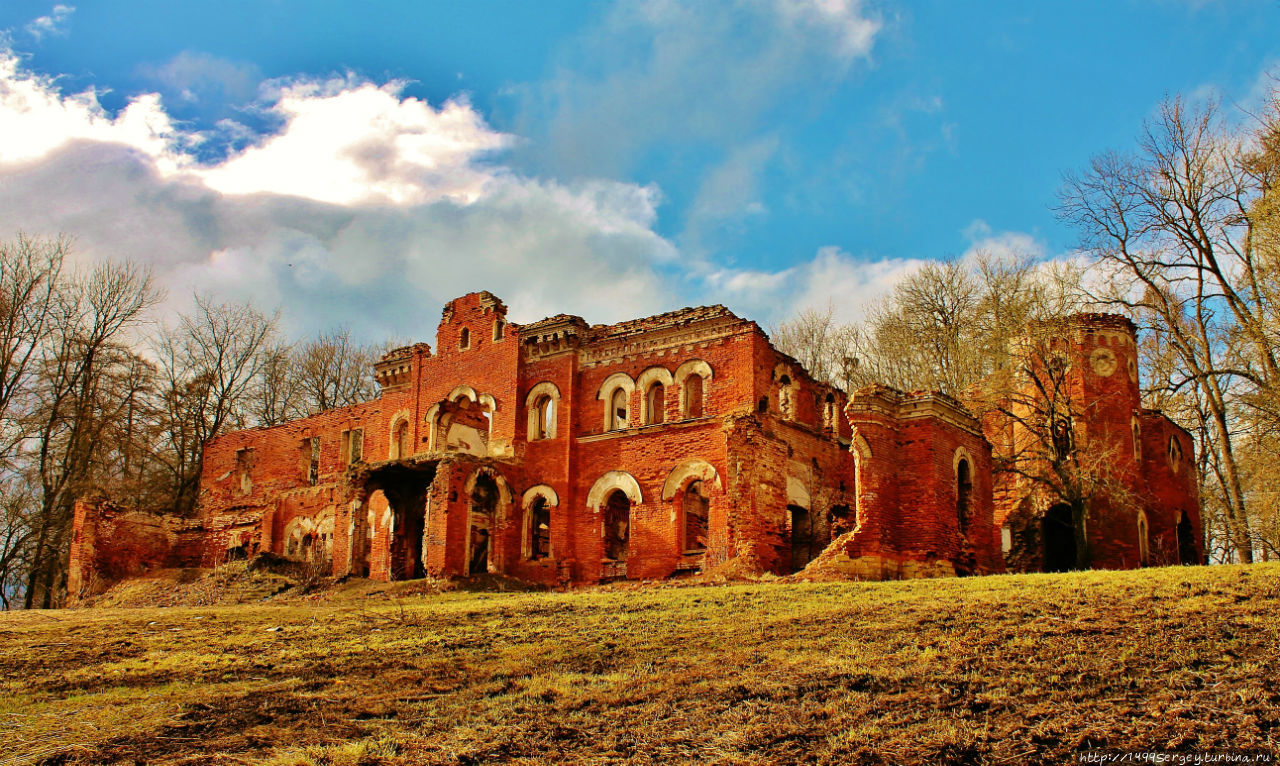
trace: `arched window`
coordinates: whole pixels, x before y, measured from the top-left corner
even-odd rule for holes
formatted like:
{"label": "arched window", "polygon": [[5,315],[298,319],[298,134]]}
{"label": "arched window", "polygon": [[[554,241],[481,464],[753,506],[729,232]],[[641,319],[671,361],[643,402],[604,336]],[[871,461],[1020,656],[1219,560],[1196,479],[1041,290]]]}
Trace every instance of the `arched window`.
{"label": "arched window", "polygon": [[534,500],[527,513],[529,527],[528,532],[528,559],[535,561],[550,558],[551,548],[550,523],[550,511],[546,498],[539,497]]}
{"label": "arched window", "polygon": [[497,507],[500,499],[500,491],[495,480],[487,474],[480,474],[476,479],[470,496],[470,533],[468,549],[468,575],[481,574],[488,572],[493,561],[492,553],[493,535],[496,530]]}
{"label": "arched window", "polygon": [[684,384],[684,404],[685,408],[683,416],[690,419],[702,417],[704,412],[704,382],[702,376],[696,373],[689,375]]}
{"label": "arched window", "polygon": [[1142,460],[1141,445],[1141,433],[1140,424],[1138,419],[1135,415],[1131,420],[1131,426],[1133,441],[1133,451],[1134,459],[1138,461]]}
{"label": "arched window", "polygon": [[792,382],[789,376],[784,374],[780,377],[779,382],[778,397],[779,409],[783,417],[787,419],[794,419],[792,396]]}
{"label": "arched window", "polygon": [[407,459],[411,454],[409,431],[409,423],[405,420],[401,420],[394,429],[393,459]]}
{"label": "arched window", "polygon": [[688,552],[704,551],[707,546],[709,502],[702,480],[695,480],[689,484],[685,490],[683,498],[683,551]]}
{"label": "arched window", "polygon": [[658,424],[664,422],[665,394],[665,387],[660,382],[656,382],[650,386],[646,394],[646,416],[647,420],[646,424]]}
{"label": "arched window", "polygon": [[972,481],[969,463],[967,459],[961,459],[956,468],[957,484],[957,502],[956,506],[961,535],[966,534],[970,512],[972,489]]}
{"label": "arched window", "polygon": [[495,319],[493,327],[493,341],[497,342],[503,340],[504,334],[505,322],[501,319]]}
{"label": "arched window", "polygon": [[627,426],[628,416],[628,398],[626,390],[620,387],[614,390],[610,398],[610,431],[624,430]]}
{"label": "arched window", "polygon": [[543,394],[534,401],[534,429],[535,439],[547,439],[553,436],[553,426],[555,418],[554,401],[550,395]]}
{"label": "arched window", "polygon": [[469,329],[465,327],[461,329],[459,336],[459,349],[464,350],[468,349],[470,345],[470,336]]}

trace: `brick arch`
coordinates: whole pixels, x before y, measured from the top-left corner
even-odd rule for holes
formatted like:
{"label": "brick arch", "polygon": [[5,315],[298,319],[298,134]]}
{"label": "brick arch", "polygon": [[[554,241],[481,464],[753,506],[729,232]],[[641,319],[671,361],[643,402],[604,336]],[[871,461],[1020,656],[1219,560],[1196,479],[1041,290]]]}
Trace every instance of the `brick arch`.
{"label": "brick arch", "polygon": [[613,470],[606,473],[599,478],[592,487],[587,496],[587,509],[598,512],[602,504],[609,493],[616,489],[622,490],[635,506],[643,503],[643,497],[637,480],[630,473],[620,470]]}
{"label": "brick arch", "polygon": [[962,460],[967,461],[969,469],[970,480],[972,481],[976,474],[976,465],[972,456],[964,446],[960,446],[955,451],[953,458],[953,475],[957,481],[959,478],[959,465]]}
{"label": "brick arch", "polygon": [[499,506],[497,510],[497,518],[504,518],[506,509],[510,508],[515,494],[511,486],[504,476],[494,468],[482,466],[472,473],[465,482],[464,489],[465,495],[469,498],[480,475],[486,475],[493,479],[499,491]]}
{"label": "brick arch", "polygon": [[628,409],[627,426],[638,421],[631,410],[630,400],[636,389],[635,382],[630,376],[623,372],[616,372],[607,377],[601,384],[596,398],[604,403],[603,431],[611,431],[612,419],[612,414],[610,410],[610,402],[615,390],[620,388],[625,391],[628,403]]}
{"label": "brick arch", "polygon": [[[396,412],[391,416],[388,434],[388,458],[402,460],[413,455],[416,451],[413,444],[412,421],[412,414],[409,409],[405,408]],[[409,438],[409,454],[398,454],[396,432],[402,422],[408,425],[410,429]]]}
{"label": "brick arch", "polygon": [[478,403],[480,398],[475,389],[468,385],[463,384],[455,387],[445,398],[449,401],[456,401],[461,396],[466,396],[472,403]]}
{"label": "brick arch", "polygon": [[423,419],[427,427],[428,447],[428,452],[435,451],[437,447],[437,435],[440,406],[438,403],[429,408]]}
{"label": "brick arch", "polygon": [[540,484],[531,487],[524,492],[521,504],[522,508],[527,510],[531,505],[535,499],[540,498],[544,499],[549,507],[558,507],[559,502],[558,495],[553,488],[545,484]]}
{"label": "brick arch", "polygon": [[704,383],[712,381],[713,375],[713,369],[706,361],[699,359],[692,359],[681,364],[676,370],[673,376],[673,381],[675,385],[682,386],[685,380],[692,374],[698,374],[704,379]]}
{"label": "brick arch", "polygon": [[651,415],[648,411],[648,390],[655,383],[660,383],[664,386],[663,397],[663,408],[665,413],[666,399],[669,395],[673,384],[673,376],[666,368],[659,366],[654,366],[648,368],[641,373],[636,380],[635,386],[639,393],[640,411],[638,420],[640,424],[646,424],[652,421]]}
{"label": "brick arch", "polygon": [[701,480],[712,485],[718,490],[723,490],[722,482],[714,466],[705,460],[695,458],[680,463],[670,473],[664,485],[662,492],[662,500],[667,501],[672,500],[677,492],[693,480]]}

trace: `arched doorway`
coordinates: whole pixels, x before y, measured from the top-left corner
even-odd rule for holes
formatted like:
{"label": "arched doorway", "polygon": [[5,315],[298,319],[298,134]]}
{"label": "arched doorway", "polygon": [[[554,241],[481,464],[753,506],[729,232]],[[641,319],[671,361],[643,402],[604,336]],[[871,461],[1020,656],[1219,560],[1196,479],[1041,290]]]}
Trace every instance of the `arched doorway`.
{"label": "arched doorway", "polygon": [[1179,563],[1183,565],[1191,565],[1200,563],[1195,544],[1195,531],[1188,514],[1185,510],[1181,512],[1181,516],[1176,528],[1179,556]]}
{"label": "arched doorway", "polygon": [[628,553],[631,501],[621,489],[612,491],[607,497],[604,510],[604,525],[605,557],[618,561],[626,561]]}
{"label": "arched doorway", "polygon": [[788,505],[787,509],[790,519],[790,537],[791,567],[790,571],[797,572],[801,570],[813,559],[813,528],[811,515],[807,509],[797,505]]}
{"label": "arched doorway", "polygon": [[603,509],[603,528],[604,557],[607,561],[605,569],[605,578],[626,577],[626,564],[629,554],[631,500],[623,490],[615,489],[607,496]]}
{"label": "arched doorway", "polygon": [[1077,569],[1077,547],[1071,507],[1066,504],[1057,504],[1048,509],[1042,521],[1042,534],[1044,546],[1044,572],[1063,572]]}
{"label": "arched doorway", "polygon": [[492,476],[482,473],[475,478],[470,500],[470,529],[468,563],[468,575],[485,574],[491,570],[493,536],[496,531],[496,511],[499,500],[499,490],[496,482]]}
{"label": "arched doorway", "polygon": [[683,498],[683,552],[687,553],[704,551],[707,547],[709,500],[702,480],[695,480],[686,487]]}

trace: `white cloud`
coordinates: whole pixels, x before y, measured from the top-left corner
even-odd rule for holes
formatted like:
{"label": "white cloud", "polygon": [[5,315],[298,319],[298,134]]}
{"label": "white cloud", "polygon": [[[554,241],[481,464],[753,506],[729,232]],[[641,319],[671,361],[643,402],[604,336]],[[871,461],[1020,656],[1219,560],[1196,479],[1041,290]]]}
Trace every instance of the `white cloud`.
{"label": "white cloud", "polygon": [[523,177],[492,160],[513,138],[492,130],[469,104],[459,99],[438,107],[400,95],[399,86],[344,80],[279,83],[273,108],[284,121],[279,133],[216,164],[197,164],[185,150],[203,139],[174,125],[156,95],[139,96],[115,117],[101,107],[93,90],[64,98],[50,80],[27,74],[10,55],[0,60],[0,235],[67,232],[77,237],[81,259],[128,258],[151,266],[179,305],[193,288],[283,309],[292,330],[304,333],[347,322],[369,335],[428,335],[444,301],[470,290],[489,289],[506,298],[518,322],[562,311],[578,311],[600,322],[669,309],[672,298],[658,267],[674,261],[674,248],[652,229],[662,195],[655,187],[599,180],[568,183]]}
{"label": "white cloud", "polygon": [[[114,117],[101,108],[93,91],[62,97],[51,81],[24,73],[12,57],[0,61],[0,196],[0,238],[21,229],[34,234],[69,233],[77,238],[77,258],[85,262],[122,257],[149,266],[170,292],[171,309],[181,308],[194,288],[224,299],[251,300],[267,311],[280,308],[289,332],[303,335],[344,323],[371,340],[392,335],[429,340],[443,302],[471,290],[487,289],[505,298],[517,323],[561,312],[579,313],[594,322],[621,320],[686,305],[720,301],[767,325],[804,307],[834,300],[843,319],[856,319],[864,305],[918,264],[914,261],[857,259],[835,248],[823,248],[811,261],[774,272],[732,268],[684,257],[654,229],[663,195],[655,186],[595,179],[568,182],[524,176],[501,164],[501,152],[516,140],[492,129],[469,103],[458,99],[437,107],[401,95],[399,87],[347,79],[280,83],[268,105],[283,121],[279,132],[221,161],[200,164],[188,152],[204,138],[170,120],[158,95],[141,95]],[[719,191],[709,187],[704,203],[722,214],[752,201],[754,194],[734,194],[730,163]]]}
{"label": "white cloud", "polygon": [[452,199],[473,202],[484,193],[486,184],[494,179],[495,171],[477,164],[483,155],[506,147],[512,138],[490,129],[466,101],[449,101],[437,111],[424,101],[400,97],[400,82],[382,86],[347,81],[301,82],[284,87],[272,110],[286,121],[284,131],[214,167],[198,172],[209,187],[228,194],[273,193],[303,197],[336,204],[381,202],[402,205]]}
{"label": "white cloud", "polygon": [[880,21],[865,16],[860,0],[775,0],[775,4],[782,18],[789,23],[801,27],[812,27],[826,34],[835,53],[846,63],[856,57],[869,55],[874,37],[881,28]]}
{"label": "white cloud", "polygon": [[148,95],[135,99],[115,118],[108,116],[99,104],[96,93],[91,90],[67,97],[60,96],[51,80],[20,71],[18,58],[0,49],[0,134],[5,137],[0,143],[0,164],[24,162],[42,158],[72,141],[82,140],[125,145],[148,156],[170,172],[185,164],[185,159],[169,149],[178,135],[156,96]]}
{"label": "white cloud", "polygon": [[76,7],[63,4],[56,4],[49,15],[41,16],[26,25],[25,30],[29,36],[38,42],[47,36],[53,36],[66,34],[66,24]]}
{"label": "white cloud", "polygon": [[884,296],[903,278],[924,264],[924,260],[892,258],[856,258],[833,245],[819,248],[813,260],[776,272],[723,269],[706,276],[707,287],[717,298],[766,324],[783,320],[805,309],[833,306],[837,320],[844,322],[857,322],[863,319],[867,308]]}
{"label": "white cloud", "polygon": [[976,219],[962,232],[970,244],[961,258],[970,258],[983,254],[1001,259],[1030,258],[1036,260],[1042,259],[1048,254],[1044,242],[1025,232],[1010,231],[994,232],[989,224],[981,219]]}

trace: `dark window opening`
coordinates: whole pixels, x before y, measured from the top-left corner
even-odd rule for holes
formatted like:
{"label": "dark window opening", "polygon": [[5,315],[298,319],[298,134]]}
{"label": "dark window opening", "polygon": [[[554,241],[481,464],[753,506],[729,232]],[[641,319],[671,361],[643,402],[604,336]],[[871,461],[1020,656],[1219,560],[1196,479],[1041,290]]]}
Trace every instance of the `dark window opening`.
{"label": "dark window opening", "polygon": [[348,465],[362,461],[363,445],[363,429],[351,429],[342,433],[342,454],[344,463]]}
{"label": "dark window opening", "polygon": [[1055,457],[1060,460],[1067,458],[1073,452],[1074,446],[1073,428],[1070,419],[1061,418],[1054,421],[1051,428],[1051,439]]}
{"label": "dark window opening", "polygon": [[757,407],[757,412],[760,414],[764,414],[768,412],[769,406],[769,400],[767,395],[760,398]]}
{"label": "dark window opening", "polygon": [[702,481],[693,481],[685,490],[683,500],[683,549],[687,552],[706,550],[709,522],[709,501]]}
{"label": "dark window opening", "polygon": [[961,458],[957,467],[957,501],[956,505],[960,531],[962,535],[967,533],[968,524],[971,508],[972,483],[969,464],[967,460]]}
{"label": "dark window opening", "polygon": [[811,515],[807,509],[794,505],[788,505],[787,510],[790,516],[791,528],[790,542],[791,562],[791,572],[797,572],[803,569],[815,556],[813,541],[813,528]]}
{"label": "dark window opening", "polygon": [[493,338],[494,342],[503,340],[504,334],[505,323],[501,318],[494,321],[493,332]]}
{"label": "dark window opening", "polygon": [[626,561],[629,551],[629,542],[631,501],[622,490],[614,490],[607,498],[604,511],[604,557],[616,561]]}
{"label": "dark window opening", "polygon": [[310,486],[317,486],[319,478],[319,472],[321,441],[319,437],[312,437],[302,440],[300,451],[302,455],[303,470],[305,479]]}
{"label": "dark window opening", "polygon": [[704,382],[702,376],[692,373],[686,380],[684,385],[685,399],[685,408],[684,417],[689,418],[699,418],[703,416],[704,404]]}
{"label": "dark window opening", "polygon": [[462,328],[459,335],[459,350],[467,350],[470,346],[470,334],[468,328]]}
{"label": "dark window opening", "polygon": [[551,549],[550,522],[550,511],[546,499],[538,496],[534,501],[529,510],[529,558],[535,561],[549,558]]}
{"label": "dark window opening", "polygon": [[659,424],[664,422],[665,414],[664,410],[665,404],[665,387],[660,383],[654,383],[649,389],[646,395],[646,411],[647,420],[646,425]]}
{"label": "dark window opening", "polygon": [[1071,506],[1064,504],[1059,504],[1050,508],[1043,517],[1042,528],[1044,551],[1044,568],[1046,572],[1063,572],[1077,569],[1077,550],[1075,529]]}
{"label": "dark window opening", "polygon": [[245,495],[249,494],[252,490],[252,483],[251,476],[253,448],[243,448],[235,451],[235,472],[237,484],[237,488],[240,494]]}

